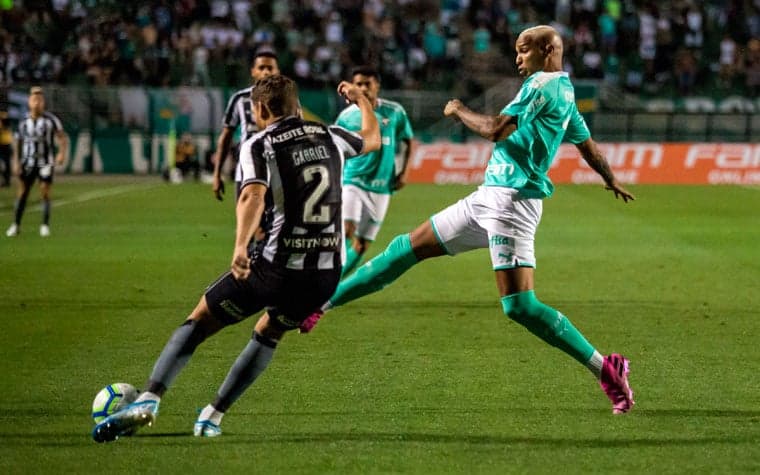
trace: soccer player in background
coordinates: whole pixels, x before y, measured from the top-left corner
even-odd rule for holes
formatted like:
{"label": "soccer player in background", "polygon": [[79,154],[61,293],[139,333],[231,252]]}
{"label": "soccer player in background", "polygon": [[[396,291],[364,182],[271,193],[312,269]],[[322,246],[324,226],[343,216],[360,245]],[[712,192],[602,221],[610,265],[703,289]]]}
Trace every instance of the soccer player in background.
{"label": "soccer player in background", "polygon": [[6,111],[0,111],[0,166],[2,166],[2,182],[0,186],[5,187],[10,186],[11,166],[11,159],[13,148],[13,133],[8,120],[8,115]]}
{"label": "soccer player in background", "polygon": [[[388,209],[391,194],[405,185],[408,159],[413,152],[413,131],[406,112],[402,106],[396,102],[378,97],[380,89],[380,80],[378,71],[365,65],[352,69],[351,77],[352,83],[362,91],[373,105],[374,111],[380,126],[382,146],[380,150],[356,158],[346,163],[343,180],[343,214],[346,243],[346,261],[343,268],[343,275],[349,274],[360,262],[371,242],[375,240]],[[341,111],[335,123],[350,130],[358,130],[361,126],[361,116],[357,105],[352,105]],[[396,169],[395,159],[399,142],[403,142],[403,153],[400,170]]]}
{"label": "soccer player in background", "polygon": [[[410,233],[396,236],[384,251],[343,281],[322,310],[338,306],[384,288],[421,260],[447,255],[453,255],[479,248],[488,248],[504,313],[547,343],[561,350],[589,369],[599,381],[605,393],[612,402],[614,414],[629,412],[634,403],[633,394],[628,382],[628,360],[619,354],[601,355],[561,312],[542,303],[534,294],[534,237],[542,212],[542,200],[551,196],[554,187],[546,174],[563,139],[575,144],[584,159],[603,179],[608,189],[626,202],[635,198],[617,182],[605,158],[600,152],[575,104],[574,90],[567,73],[562,71],[563,44],[561,38],[551,26],[538,26],[523,30],[516,42],[518,73],[526,78],[515,99],[496,116],[475,113],[456,99],[445,104],[444,115],[460,119],[467,127],[495,144],[485,174],[484,184],[468,196],[433,216]],[[319,311],[305,320],[300,330],[309,331],[320,317]]]}
{"label": "soccer player in background", "polygon": [[[223,166],[230,152],[231,145],[236,128],[240,127],[240,143],[242,143],[254,134],[258,130],[251,104],[251,91],[254,86],[249,86],[234,93],[230,98],[226,107],[221,131],[217,140],[217,150],[214,162],[214,168],[212,182],[212,189],[216,198],[221,201],[225,190],[222,175]],[[252,61],[250,72],[253,83],[280,72],[276,55],[268,50],[256,53]],[[236,198],[239,193],[241,178],[241,172],[239,163],[235,167]]]}
{"label": "soccer player in background", "polygon": [[[39,230],[41,236],[46,237],[50,235],[49,221],[51,204],[50,199],[50,190],[52,186],[55,165],[63,165],[67,158],[69,141],[60,121],[55,115],[45,110],[45,100],[42,87],[31,87],[28,101],[29,113],[19,122],[13,161],[14,174],[19,176],[19,185],[14,210],[14,221],[5,233],[9,238],[19,235],[21,222],[30,190],[35,181],[39,178],[42,203],[42,223]],[[56,144],[58,149],[57,155],[55,151]]]}
{"label": "soccer player in background", "polygon": [[[155,419],[161,398],[201,342],[224,327],[237,323],[265,308],[270,309],[257,322],[251,339],[240,354],[217,392],[216,399],[202,410],[194,426],[195,436],[221,436],[220,422],[225,412],[267,367],[279,342],[287,331],[296,328],[333,293],[340,278],[343,244],[341,206],[341,182],[343,159],[378,149],[380,145],[379,128],[370,103],[356,86],[344,81],[338,87],[339,94],[357,104],[362,114],[362,127],[356,134],[341,127],[305,121],[300,117],[296,84],[286,76],[275,75],[257,82],[252,92],[252,112],[261,131],[243,143],[241,149],[242,188],[236,207],[237,224],[231,269],[210,285],[189,317],[172,335],[155,364],[144,391],[134,403],[111,415],[94,428],[92,436],[98,442],[111,441],[122,435],[129,435]],[[250,250],[248,245],[266,210],[275,217],[264,228],[265,236],[260,247]]]}

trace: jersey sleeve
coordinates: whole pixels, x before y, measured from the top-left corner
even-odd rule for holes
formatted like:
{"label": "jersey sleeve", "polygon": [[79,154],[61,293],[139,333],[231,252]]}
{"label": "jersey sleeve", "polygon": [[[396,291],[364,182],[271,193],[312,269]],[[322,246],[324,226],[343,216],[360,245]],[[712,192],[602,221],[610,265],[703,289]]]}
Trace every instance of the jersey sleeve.
{"label": "jersey sleeve", "polygon": [[269,159],[274,155],[270,144],[262,137],[258,136],[244,142],[240,149],[239,161],[241,168],[241,188],[252,183],[260,183],[269,186],[270,175],[269,172]]}
{"label": "jersey sleeve", "polygon": [[61,122],[59,118],[54,114],[48,112],[46,115],[50,120],[52,124],[53,128],[53,132],[56,133],[63,131],[63,127]]}
{"label": "jersey sleeve", "polygon": [[353,131],[357,131],[361,129],[361,114],[358,109],[352,105],[345,109],[341,112],[336,120],[335,125],[339,126],[345,129]]}
{"label": "jersey sleeve", "polygon": [[328,130],[336,146],[341,150],[345,157],[352,157],[360,154],[364,145],[364,140],[358,133],[350,131],[340,126],[329,126]]}
{"label": "jersey sleeve", "polygon": [[575,103],[573,102],[570,115],[564,137],[564,140],[576,144],[582,143],[592,136],[583,117],[579,112]]}
{"label": "jersey sleeve", "polygon": [[228,102],[224,113],[222,126],[229,128],[237,128],[240,122],[239,114],[238,116],[237,111],[237,103],[241,96],[237,93],[231,96]]}
{"label": "jersey sleeve", "polygon": [[520,117],[524,120],[529,121],[536,116],[545,105],[547,101],[542,92],[542,89],[534,87],[523,87],[515,98],[506,106],[502,110],[500,114],[512,117]]}

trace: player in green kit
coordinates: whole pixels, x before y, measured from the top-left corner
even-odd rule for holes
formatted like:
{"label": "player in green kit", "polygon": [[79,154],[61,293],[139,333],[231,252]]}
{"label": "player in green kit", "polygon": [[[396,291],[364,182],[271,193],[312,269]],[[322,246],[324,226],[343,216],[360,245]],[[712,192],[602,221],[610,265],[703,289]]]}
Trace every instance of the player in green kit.
{"label": "player in green kit", "polygon": [[[388,209],[391,194],[404,186],[406,178],[406,165],[413,150],[413,131],[405,110],[400,104],[378,97],[380,86],[379,76],[376,70],[366,65],[352,69],[352,83],[362,91],[372,104],[380,126],[382,146],[380,150],[363,155],[346,162],[343,177],[342,211],[344,223],[346,246],[346,261],[343,267],[343,275],[350,273],[360,262],[372,241],[376,238]],[[356,131],[361,129],[361,114],[357,105],[352,105],[341,111],[335,124],[349,130]],[[395,156],[401,141],[404,145],[401,166],[397,170]]]}
{"label": "player in green kit", "polygon": [[[477,114],[457,100],[451,100],[445,105],[444,114],[461,120],[467,127],[495,143],[486,171],[484,184],[466,198],[436,214],[410,233],[397,236],[382,253],[371,260],[342,282],[323,310],[338,306],[383,288],[421,260],[444,255],[453,255],[479,248],[489,248],[504,313],[544,341],[571,356],[591,371],[612,403],[615,414],[628,412],[634,404],[633,393],[628,382],[628,360],[620,354],[601,355],[562,313],[540,302],[534,292],[534,237],[542,212],[542,199],[550,197],[554,189],[547,172],[563,139],[574,143],[587,163],[603,178],[607,188],[626,202],[634,197],[617,182],[605,159],[592,139],[586,125],[575,104],[574,90],[566,72],[562,71],[563,40],[550,26],[539,26],[523,30],[516,42],[518,72],[526,79],[515,99],[496,116]],[[321,314],[313,314],[302,326],[301,331],[309,331]]]}

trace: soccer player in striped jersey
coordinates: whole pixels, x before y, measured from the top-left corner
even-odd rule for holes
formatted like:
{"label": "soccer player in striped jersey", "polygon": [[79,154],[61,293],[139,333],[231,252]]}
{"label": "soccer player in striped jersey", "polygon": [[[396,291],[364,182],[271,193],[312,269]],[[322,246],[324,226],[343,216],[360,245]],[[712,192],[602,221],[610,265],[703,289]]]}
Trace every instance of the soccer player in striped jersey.
{"label": "soccer player in striped jersey", "polygon": [[45,99],[41,87],[31,87],[28,101],[29,113],[19,122],[16,137],[16,146],[14,152],[14,169],[19,178],[19,185],[14,210],[14,221],[5,233],[9,237],[17,236],[20,231],[20,226],[29,193],[34,182],[39,179],[42,204],[42,223],[39,231],[41,236],[46,237],[50,235],[49,221],[50,217],[50,190],[52,185],[55,165],[61,165],[66,161],[69,141],[60,121],[55,115],[45,110]]}
{"label": "soccer player in striped jersey", "polygon": [[[516,60],[518,71],[526,79],[514,100],[495,116],[476,113],[457,100],[448,101],[443,114],[461,120],[467,127],[495,144],[487,166],[483,185],[470,195],[431,217],[410,233],[397,236],[384,251],[341,282],[337,290],[322,310],[344,304],[385,287],[422,260],[484,248],[489,249],[502,309],[505,314],[545,342],[561,350],[591,371],[612,403],[612,413],[617,414],[628,412],[634,404],[633,393],[628,382],[628,359],[615,353],[603,356],[562,313],[538,300],[534,291],[534,236],[542,214],[542,200],[551,196],[554,188],[547,174],[563,139],[575,144],[584,159],[603,179],[608,189],[626,202],[635,198],[616,180],[606,160],[599,150],[575,104],[574,88],[567,74],[562,71],[563,44],[559,35],[552,27],[544,25],[525,29],[516,40]],[[319,312],[304,321],[301,331],[309,331],[319,318]]]}
{"label": "soccer player in striped jersey", "polygon": [[[241,148],[242,189],[236,206],[237,230],[230,270],[210,285],[189,317],[173,334],[155,364],[146,389],[134,403],[108,417],[93,429],[93,437],[97,442],[111,441],[122,435],[128,435],[155,420],[160,399],[201,342],[226,326],[237,323],[264,309],[268,310],[256,323],[252,337],[235,362],[218,390],[215,400],[203,409],[194,426],[194,435],[209,437],[221,435],[220,423],[223,415],[267,367],[280,340],[288,330],[295,329],[333,293],[340,279],[343,245],[341,206],[341,179],[344,159],[380,148],[379,127],[368,100],[356,86],[344,81],[338,87],[339,94],[356,103],[362,112],[362,128],[357,132],[300,118],[296,83],[284,76],[274,75],[258,82],[252,92],[253,109],[260,132],[244,142]],[[250,250],[248,245],[266,210],[275,218],[264,225],[265,236],[260,249]]]}
{"label": "soccer player in striped jersey", "polygon": [[[408,159],[413,152],[413,131],[406,111],[399,103],[378,97],[380,86],[379,74],[373,67],[360,66],[353,69],[351,75],[352,83],[361,89],[373,105],[375,114],[380,125],[381,137],[381,149],[347,162],[344,172],[343,183],[343,212],[346,243],[346,261],[343,268],[343,275],[349,274],[361,261],[362,257],[376,237],[386,215],[392,193],[402,188],[406,181]],[[335,123],[350,130],[358,130],[361,125],[360,111],[355,104],[342,110]],[[400,169],[396,169],[396,154],[400,144],[402,151]]]}
{"label": "soccer player in striped jersey", "polygon": [[[222,175],[223,166],[229,154],[235,130],[239,127],[240,133],[240,143],[242,143],[258,131],[251,103],[251,92],[253,85],[235,92],[230,98],[224,113],[222,128],[217,140],[217,149],[214,161],[214,167],[212,189],[216,198],[221,201],[225,190]],[[250,70],[251,77],[254,83],[259,80],[280,73],[276,55],[269,51],[262,51],[255,54]],[[239,192],[241,172],[239,162],[235,170],[236,198]]]}

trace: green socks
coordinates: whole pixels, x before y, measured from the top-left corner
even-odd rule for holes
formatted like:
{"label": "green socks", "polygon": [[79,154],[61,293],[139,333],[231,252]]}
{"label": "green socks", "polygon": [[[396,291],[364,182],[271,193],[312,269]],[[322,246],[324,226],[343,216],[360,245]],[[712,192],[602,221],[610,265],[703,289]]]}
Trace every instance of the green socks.
{"label": "green socks", "polygon": [[357,253],[352,244],[352,241],[348,239],[345,240],[346,254],[346,261],[343,266],[341,274],[341,279],[352,272],[355,267],[361,262],[362,258],[362,254]]}
{"label": "green socks", "polygon": [[585,365],[595,352],[594,348],[562,313],[542,303],[536,298],[533,289],[506,296],[501,299],[503,309],[505,314],[528,329],[532,333],[551,345],[563,351]]}
{"label": "green socks", "polygon": [[336,307],[382,289],[391,283],[418,262],[413,252],[409,235],[405,234],[394,238],[384,251],[356,270],[352,275],[341,281],[334,295],[330,299],[331,307]]}

